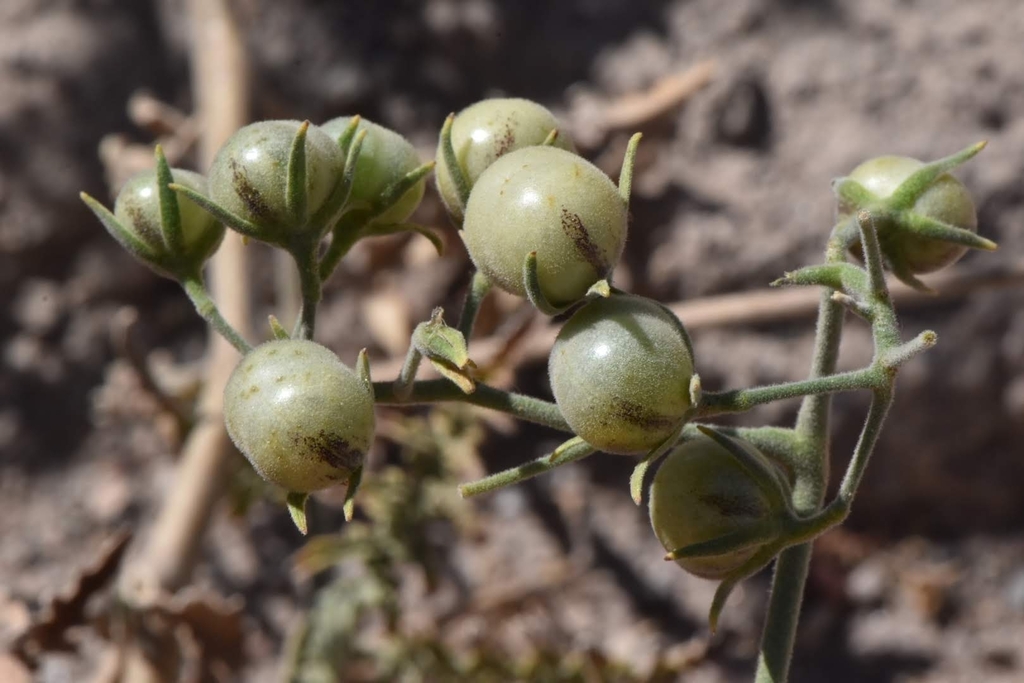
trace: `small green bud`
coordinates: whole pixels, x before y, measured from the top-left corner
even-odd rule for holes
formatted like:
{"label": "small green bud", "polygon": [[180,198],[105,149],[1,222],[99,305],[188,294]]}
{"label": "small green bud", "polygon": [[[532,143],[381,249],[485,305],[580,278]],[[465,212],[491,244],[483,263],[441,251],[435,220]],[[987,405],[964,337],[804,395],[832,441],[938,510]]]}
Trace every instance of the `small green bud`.
{"label": "small green bud", "polygon": [[[371,209],[373,214],[371,221],[376,224],[398,224],[409,218],[418,206],[424,194],[428,169],[415,180],[408,189],[396,197],[389,197],[386,191],[402,181],[408,175],[423,167],[414,146],[399,133],[365,119],[360,119],[355,133],[366,130],[366,136],[356,161],[354,175],[346,209],[353,208]],[[333,119],[322,125],[322,130],[334,140],[339,140],[348,129],[353,117],[346,116]]]}
{"label": "small green bud", "polygon": [[210,191],[207,208],[231,227],[250,237],[289,249],[298,241],[318,240],[330,228],[344,198],[341,193],[345,157],[336,142],[320,128],[298,121],[262,121],[245,126],[234,134],[217,153],[209,173]]}
{"label": "small green bud", "polygon": [[[112,213],[91,197],[83,193],[82,199],[117,241],[136,257],[159,274],[172,279],[183,280],[196,276],[204,263],[216,250],[223,238],[224,227],[187,197],[177,196],[168,188],[161,189],[159,179],[162,173],[160,168],[141,172],[130,179],[119,193]],[[202,175],[186,170],[169,168],[158,149],[157,158],[167,179],[201,194],[206,191],[206,180]]]}
{"label": "small green bud", "polygon": [[458,329],[450,327],[443,321],[443,310],[439,308],[434,311],[430,321],[419,324],[413,333],[412,344],[434,367],[442,375],[457,385],[467,394],[475,391],[475,384],[471,372],[475,365],[469,356],[466,342],[463,335]]}
{"label": "small green bud", "polygon": [[[893,156],[876,157],[859,165],[847,176],[836,181],[834,187],[839,199],[837,212],[840,220],[855,222],[858,211],[869,211],[877,231],[879,246],[886,266],[907,283],[922,288],[914,276],[936,271],[954,264],[971,248],[995,250],[996,244],[976,234],[978,229],[976,210],[968,189],[947,171],[974,156],[985,144],[977,144],[949,157],[928,163],[907,157]],[[851,243],[851,252],[858,258],[862,258],[860,240]]]}

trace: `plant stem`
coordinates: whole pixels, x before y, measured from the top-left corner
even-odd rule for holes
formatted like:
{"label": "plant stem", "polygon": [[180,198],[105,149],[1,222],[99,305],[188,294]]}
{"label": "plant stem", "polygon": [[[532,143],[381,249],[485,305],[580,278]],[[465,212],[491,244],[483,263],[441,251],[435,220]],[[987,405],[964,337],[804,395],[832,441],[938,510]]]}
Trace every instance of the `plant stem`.
{"label": "plant stem", "polygon": [[251,351],[252,347],[242,336],[221,314],[216,304],[210,296],[205,287],[200,276],[182,281],[182,287],[194,305],[200,316],[209,323],[211,327],[233,346],[239,352],[244,355]]}
{"label": "plant stem", "polygon": [[528,480],[563,465],[578,461],[594,453],[595,449],[577,436],[560,445],[554,452],[515,467],[507,469],[476,481],[459,485],[460,494],[464,499]]}
{"label": "plant stem", "polygon": [[720,392],[704,392],[696,417],[703,418],[722,414],[744,412],[758,405],[791,398],[865,389],[872,389],[880,385],[883,380],[878,369],[871,366],[860,370],[834,374],[798,381],[766,386]]}
{"label": "plant stem", "polygon": [[[787,679],[812,549],[810,542],[784,549],[776,561],[755,679],[756,683],[784,683]],[[792,505],[798,514],[809,515],[818,510],[823,502],[828,476],[829,417],[831,402],[831,394],[813,394],[805,397],[799,412],[795,430],[802,444],[796,466]],[[834,373],[837,362],[845,309],[832,298],[832,290],[826,289],[821,294],[810,380],[818,379]],[[836,227],[826,250],[826,263],[844,262],[846,245],[839,237],[840,226]]]}
{"label": "plant stem", "polygon": [[480,271],[475,271],[471,280],[457,327],[468,345],[473,329],[478,311],[481,304],[491,287],[490,281]]}
{"label": "plant stem", "polygon": [[319,264],[319,270],[321,281],[326,281],[334,271],[340,262],[360,237],[361,226],[356,226],[351,218],[351,214],[344,214],[333,230],[332,237],[327,249]]}
{"label": "plant stem", "polygon": [[450,401],[466,403],[507,413],[520,419],[549,427],[561,431],[572,432],[555,404],[529,396],[504,391],[479,382],[474,392],[467,394],[447,379],[417,381],[412,384],[407,398],[402,398],[396,395],[394,382],[373,382],[375,403],[387,405],[419,404]]}
{"label": "plant stem", "polygon": [[300,245],[292,251],[299,273],[302,296],[302,306],[292,337],[302,339],[312,339],[314,333],[317,308],[322,296],[322,281],[316,255],[316,243],[312,245]]}
{"label": "plant stem", "polygon": [[423,357],[421,352],[417,349],[415,345],[411,344],[406,356],[405,361],[399,375],[393,383],[393,391],[397,400],[402,401],[406,400],[409,396],[415,381],[415,377]]}

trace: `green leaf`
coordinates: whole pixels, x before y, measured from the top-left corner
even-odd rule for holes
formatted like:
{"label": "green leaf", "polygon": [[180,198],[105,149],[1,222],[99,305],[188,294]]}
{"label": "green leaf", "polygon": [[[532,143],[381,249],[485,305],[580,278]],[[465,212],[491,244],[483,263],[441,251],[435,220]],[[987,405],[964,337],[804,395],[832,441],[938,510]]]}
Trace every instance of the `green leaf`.
{"label": "green leaf", "polygon": [[372,398],[373,396],[373,385],[368,357],[367,349],[364,348],[360,350],[357,358],[356,367],[357,374],[366,386]]}
{"label": "green leaf", "polygon": [[302,122],[297,130],[292,144],[287,171],[286,200],[286,207],[289,215],[295,226],[302,226],[306,224],[308,199],[306,153],[306,138],[310,122],[308,120]]}
{"label": "green leaf", "polygon": [[90,209],[112,237],[137,258],[146,263],[159,265],[159,260],[156,253],[151,246],[142,241],[139,237],[122,225],[114,215],[99,202],[83,191],[79,196]]}
{"label": "green leaf", "polygon": [[174,183],[168,186],[174,191],[185,196],[211,214],[215,219],[244,236],[259,240],[266,241],[265,231],[249,221],[225,209],[211,199],[187,186]]}
{"label": "green leaf", "polygon": [[676,549],[666,554],[664,560],[673,561],[680,559],[686,559],[712,557],[742,550],[771,541],[777,537],[779,531],[774,524],[755,524],[748,527],[726,534],[722,536]]}
{"label": "green leaf", "polygon": [[628,143],[624,158],[619,180],[619,194],[624,204],[628,207],[630,200],[635,160],[642,134],[638,132],[631,137]]}
{"label": "green leaf", "polygon": [[785,273],[783,277],[772,282],[770,286],[822,286],[843,291],[849,294],[861,294],[865,292],[867,285],[867,273],[861,268],[850,263],[829,263],[809,266]]}
{"label": "green leaf", "polygon": [[286,499],[286,503],[291,517],[297,529],[305,536],[308,532],[308,526],[306,514],[306,505],[309,497],[308,493],[292,492],[288,492]]}
{"label": "green leaf", "polygon": [[430,161],[414,169],[384,189],[379,198],[374,203],[371,218],[384,213],[402,199],[405,194],[419,183],[434,169],[436,162]]}
{"label": "green leaf", "polygon": [[698,424],[697,429],[726,450],[738,463],[770,501],[774,510],[788,510],[790,506],[789,497],[786,492],[787,487],[780,472],[763,457],[759,457],[742,446],[732,438],[711,427]]}
{"label": "green leaf", "polygon": [[268,320],[272,335],[276,340],[283,340],[290,339],[290,335],[283,327],[279,321],[273,314],[268,315]]}
{"label": "green leaf", "polygon": [[833,191],[841,203],[845,204],[854,209],[863,209],[873,205],[879,201],[878,197],[872,193],[860,183],[848,177],[842,177],[833,181],[832,186]]}
{"label": "green leaf", "polygon": [[184,250],[184,241],[177,195],[169,187],[174,181],[172,173],[161,146],[157,144],[154,151],[156,163],[156,179],[160,209],[162,238],[169,252],[177,256],[181,255]]}
{"label": "green leaf", "polygon": [[470,192],[470,185],[458,161],[452,142],[452,130],[455,114],[451,113],[446,119],[440,132],[440,140],[442,155],[459,199],[461,212],[464,213]]}
{"label": "green leaf", "polygon": [[969,230],[957,227],[949,224],[912,211],[906,211],[899,214],[897,218],[897,226],[917,236],[956,244],[979,250],[994,251],[999,247],[996,243]]}
{"label": "green leaf", "polygon": [[459,493],[465,499],[524,481],[563,465],[580,460],[594,453],[595,449],[579,437],[573,437],[562,444],[553,452],[523,464],[494,474],[476,481],[465,483],[459,486]]}
{"label": "green leaf", "polygon": [[346,522],[351,522],[353,518],[354,514],[355,496],[358,491],[362,479],[363,467],[361,466],[354,470],[350,476],[343,505],[343,511]]}
{"label": "green leaf", "polygon": [[952,155],[926,164],[904,180],[887,201],[886,205],[896,210],[903,210],[911,208],[917,201],[935,182],[939,177],[974,157],[987,145],[987,141],[980,141]]}
{"label": "green leaf", "polygon": [[412,345],[423,357],[427,358],[440,374],[456,384],[467,394],[475,390],[475,382],[471,375],[475,365],[469,356],[467,344],[462,332],[455,328],[449,327],[443,320],[443,309],[436,308],[430,321],[419,324],[412,334]]}
{"label": "green leaf", "polygon": [[548,301],[541,288],[539,281],[537,255],[537,251],[532,251],[525,257],[523,272],[524,287],[529,301],[539,310],[547,315],[556,315],[568,310],[569,306],[557,306]]}
{"label": "green leaf", "polygon": [[641,505],[644,479],[649,468],[672,447],[677,443],[681,436],[685,424],[657,446],[637,464],[632,473],[629,482],[631,497],[636,505]]}

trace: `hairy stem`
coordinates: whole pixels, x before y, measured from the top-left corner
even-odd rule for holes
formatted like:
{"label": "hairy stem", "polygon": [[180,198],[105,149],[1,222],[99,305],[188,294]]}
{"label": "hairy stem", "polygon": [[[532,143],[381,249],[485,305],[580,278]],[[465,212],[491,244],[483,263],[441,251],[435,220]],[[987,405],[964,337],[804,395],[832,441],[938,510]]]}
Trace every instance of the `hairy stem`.
{"label": "hairy stem", "polygon": [[[776,561],[755,679],[757,683],[784,683],[787,679],[812,549],[810,542],[784,549]],[[823,501],[828,477],[829,417],[831,402],[831,394],[813,394],[805,397],[800,408],[795,429],[802,446],[796,464],[796,478],[792,499],[794,510],[800,515],[810,515],[819,509]],[[831,297],[833,290],[827,289],[820,294],[818,321],[810,379],[818,379],[834,373],[837,362],[845,309]],[[842,226],[836,227],[826,250],[826,263],[844,262],[846,245],[839,235]]]}
{"label": "hairy stem", "polygon": [[466,403],[503,412],[523,420],[546,426],[558,430],[568,432],[572,431],[560,413],[556,405],[533,397],[504,391],[478,382],[474,393],[467,394],[447,379],[413,381],[406,398],[397,396],[393,382],[374,382],[373,386],[376,403],[388,405],[417,404],[452,401]]}
{"label": "hairy stem", "polygon": [[222,315],[219,309],[207,291],[200,277],[196,276],[182,282],[182,286],[201,317],[239,352],[244,355],[251,351],[252,347],[242,336]]}
{"label": "hairy stem", "polygon": [[475,271],[471,281],[457,327],[468,344],[472,333],[478,311],[481,304],[491,287],[490,281],[480,271]]}
{"label": "hairy stem", "polygon": [[721,414],[744,412],[758,405],[786,399],[804,396],[813,396],[862,389],[871,389],[877,387],[882,380],[882,373],[874,366],[855,371],[835,374],[798,381],[766,386],[720,392],[704,392],[697,417],[703,418]]}
{"label": "hairy stem", "polygon": [[319,264],[319,270],[321,281],[326,281],[334,271],[340,262],[360,237],[361,226],[354,225],[350,214],[345,214],[333,230],[332,237],[327,249]]}
{"label": "hairy stem", "polygon": [[322,282],[316,256],[316,248],[315,244],[311,246],[304,245],[297,248],[292,252],[298,269],[302,296],[302,304],[299,317],[293,331],[292,337],[302,339],[312,339],[314,334],[317,309],[322,295]]}

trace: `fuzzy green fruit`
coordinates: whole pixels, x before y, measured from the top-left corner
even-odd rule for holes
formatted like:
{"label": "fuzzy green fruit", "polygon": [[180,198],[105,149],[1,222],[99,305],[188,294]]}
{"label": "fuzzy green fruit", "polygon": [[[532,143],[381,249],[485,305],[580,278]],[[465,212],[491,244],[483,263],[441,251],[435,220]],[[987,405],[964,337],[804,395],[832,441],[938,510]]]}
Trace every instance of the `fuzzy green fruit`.
{"label": "fuzzy green fruit", "polygon": [[572,153],[556,147],[536,146],[521,149],[502,156],[481,174],[469,197],[461,234],[474,264],[493,284],[510,293],[525,297],[523,270],[527,254],[536,252],[540,288],[547,300],[557,306],[566,306],[580,300],[594,283],[609,276],[622,254],[627,234],[627,208],[614,183],[598,167]]}
{"label": "fuzzy green fruit", "polygon": [[345,161],[339,146],[317,126],[309,126],[305,138],[307,208],[306,215],[294,220],[289,216],[287,205],[288,168],[294,141],[301,124],[297,121],[274,120],[253,123],[238,130],[217,153],[209,173],[210,198],[221,207],[252,224],[257,230],[256,238],[288,249],[298,237],[308,238],[307,232],[317,232],[313,237],[319,237],[330,225],[314,225],[309,220],[328,203],[342,175]]}
{"label": "fuzzy green fruit", "polygon": [[361,466],[373,439],[375,424],[373,398],[367,385],[330,350],[309,340],[276,340],[261,345],[245,356],[233,372],[225,388],[224,399],[225,422],[231,439],[263,478],[291,492],[310,492],[346,482],[355,469]]}
{"label": "fuzzy green fruit", "polygon": [[[551,112],[538,103],[523,98],[493,98],[480,101],[459,112],[453,120],[451,133],[452,145],[460,169],[471,189],[484,170],[500,157],[518,149],[542,144],[555,129],[559,131],[553,145],[568,151],[575,152],[572,140]],[[439,193],[450,214],[457,223],[463,219],[463,208],[451,177],[451,171],[444,157],[440,141],[436,156],[436,180]]]}
{"label": "fuzzy green fruit", "polygon": [[[912,274],[922,274],[936,271],[955,263],[966,253],[967,247],[959,244],[920,236],[898,228],[889,217],[882,215],[875,218],[880,249],[885,259]],[[963,184],[948,172],[938,177],[917,200],[911,210],[916,214],[976,233],[978,228],[976,210],[969,192]],[[905,179],[926,164],[913,158],[894,156],[881,156],[861,163],[847,177],[859,183],[881,200],[889,198]],[[841,202],[838,208],[839,217],[844,218],[856,213],[857,208]],[[850,248],[856,257],[861,258],[859,240]]]}
{"label": "fuzzy green fruit", "polygon": [[693,358],[681,325],[667,309],[652,300],[629,295],[614,295],[607,298],[597,298],[581,307],[563,327],[556,340],[549,359],[550,383],[559,409],[574,432],[598,450],[621,454],[638,454],[650,451],[674,434],[682,425],[691,406],[690,382],[694,372]]}
{"label": "fuzzy green fruit", "polygon": [[[172,253],[164,238],[156,170],[147,170],[133,176],[122,188],[115,202],[113,215],[127,231],[133,234],[156,254],[157,259],[145,262],[159,273],[173,277],[180,275],[175,271],[192,269],[198,272],[202,265],[216,250],[223,238],[225,228],[204,210],[186,197],[178,195],[177,202],[181,224],[182,250],[179,254]],[[173,181],[205,194],[207,185],[204,176],[187,170],[171,169]]]}
{"label": "fuzzy green fruit", "polygon": [[[362,118],[355,132],[367,131],[356,163],[353,181],[347,206],[368,206],[378,200],[384,190],[420,166],[421,162],[414,146],[405,138],[396,132]],[[373,223],[386,224],[401,223],[410,217],[421,201],[425,191],[426,180],[424,178],[403,194],[397,202],[373,219]],[[321,127],[333,140],[338,140],[350,124],[352,117],[339,117],[329,121]]]}
{"label": "fuzzy green fruit", "polygon": [[[666,456],[655,476],[650,489],[649,511],[652,526],[658,539],[668,552],[694,544],[712,540],[764,523],[779,513],[751,475],[726,448],[706,436],[700,436],[677,447]],[[754,556],[761,546],[754,546],[719,555],[675,560],[683,569],[699,577],[718,580],[726,578]],[[735,443],[768,467],[772,467],[763,454],[745,440],[733,439]]]}

